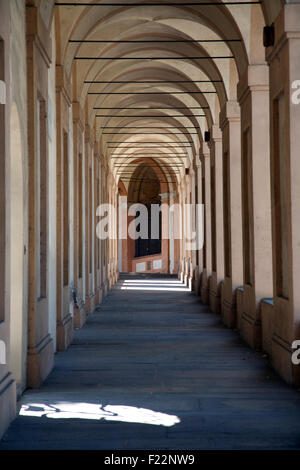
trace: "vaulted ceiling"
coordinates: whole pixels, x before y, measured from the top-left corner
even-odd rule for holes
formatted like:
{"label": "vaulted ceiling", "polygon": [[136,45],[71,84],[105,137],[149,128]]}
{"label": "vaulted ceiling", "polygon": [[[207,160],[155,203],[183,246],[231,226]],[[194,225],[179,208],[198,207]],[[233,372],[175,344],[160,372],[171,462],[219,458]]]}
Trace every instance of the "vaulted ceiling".
{"label": "vaulted ceiling", "polygon": [[[259,64],[265,62],[265,53],[262,41],[262,27],[273,20],[284,2],[277,0],[259,2],[242,0],[233,6],[221,1],[162,2],[158,5],[138,4],[137,0],[123,3],[119,0],[57,2],[55,14],[57,33],[57,63],[64,65],[66,72],[76,84],[76,99],[87,112],[89,121],[93,123],[102,154],[109,160],[116,175],[115,161],[128,163],[145,154],[164,162],[171,168],[173,163],[189,166],[202,143],[205,130],[218,123],[219,112],[226,101],[236,99],[237,83],[247,69],[248,64]],[[51,2],[41,0],[40,5],[46,22],[51,20]],[[70,5],[57,5],[60,3],[73,3]]]}

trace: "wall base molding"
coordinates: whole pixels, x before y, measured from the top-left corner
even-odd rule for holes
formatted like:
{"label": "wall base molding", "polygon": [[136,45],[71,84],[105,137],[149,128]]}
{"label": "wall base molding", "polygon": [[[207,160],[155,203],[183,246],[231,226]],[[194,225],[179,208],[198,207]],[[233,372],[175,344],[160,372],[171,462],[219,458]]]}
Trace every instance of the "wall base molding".
{"label": "wall base molding", "polygon": [[39,344],[34,347],[28,349],[27,360],[27,386],[30,388],[38,388],[52,370],[54,361],[54,348],[53,341],[50,335],[51,334],[47,334]]}
{"label": "wall base molding", "polygon": [[58,321],[57,324],[57,350],[59,351],[63,351],[67,349],[71,342],[73,338],[73,318],[69,312],[63,319]]}
{"label": "wall base molding", "polygon": [[13,421],[16,415],[16,384],[12,377],[12,375],[9,371],[0,381],[0,417],[1,415],[0,424],[0,439],[12,421]]}
{"label": "wall base molding", "polygon": [[80,307],[74,305],[74,314],[73,312],[74,318],[74,328],[78,328],[76,329],[82,328],[86,321],[86,317],[85,306]]}
{"label": "wall base molding", "polygon": [[253,318],[249,313],[243,312],[241,318],[241,335],[246,342],[254,349],[258,349],[261,348],[262,343],[261,339],[262,335],[262,327],[260,319]]}
{"label": "wall base molding", "polygon": [[300,386],[300,370],[299,365],[294,365],[291,359],[293,351],[289,342],[280,336],[275,332],[272,337],[272,350],[271,361],[272,365],[278,374],[287,382],[291,385],[298,387]]}

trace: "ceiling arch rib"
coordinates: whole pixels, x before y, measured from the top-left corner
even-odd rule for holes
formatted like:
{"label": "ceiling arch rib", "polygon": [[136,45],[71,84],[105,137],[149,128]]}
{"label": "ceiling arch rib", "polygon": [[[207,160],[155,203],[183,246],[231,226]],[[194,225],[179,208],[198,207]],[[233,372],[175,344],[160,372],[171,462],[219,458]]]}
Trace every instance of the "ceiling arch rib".
{"label": "ceiling arch rib", "polygon": [[140,158],[133,158],[128,162],[121,164],[115,165],[112,171],[113,171],[116,181],[119,185],[120,181],[125,187],[128,190],[129,185],[133,174],[134,174],[137,167],[141,164],[147,164],[150,168],[154,168],[158,169],[164,175],[165,181],[168,185],[169,191],[175,190],[178,183],[178,176],[179,168],[174,164],[171,166],[164,162],[149,157],[147,160]]}
{"label": "ceiling arch rib", "polygon": [[[204,116],[203,106],[198,104],[192,109],[189,108],[188,104],[176,99],[172,96],[165,96],[159,102],[159,97],[150,101],[146,98],[142,96],[134,97],[129,101],[129,100],[122,101],[118,103],[121,109],[103,110],[98,110],[102,113],[96,116],[107,116],[107,118],[103,117],[98,118],[97,127],[98,125],[102,128],[101,137],[105,142],[106,134],[102,134],[107,126],[115,125],[120,128],[118,120],[122,120],[126,116],[130,116],[126,119],[134,118],[138,116],[142,119],[148,116],[159,116],[162,121],[164,117],[170,121],[175,115],[182,119],[190,121],[189,128],[192,124],[197,132],[198,138],[200,138],[199,131],[201,122],[199,116]],[[128,104],[131,109],[134,105],[135,109],[131,111],[123,109],[123,106],[127,107]],[[189,135],[189,129],[185,132]],[[176,123],[173,120],[173,123],[176,127]],[[180,125],[184,125],[183,121]]]}
{"label": "ceiling arch rib", "polygon": [[[229,74],[230,60],[226,59],[219,59],[219,68],[216,60],[210,60],[211,56],[204,48],[197,44],[184,43],[182,44],[176,44],[176,52],[174,49],[174,43],[167,43],[148,45],[131,43],[128,46],[115,44],[113,48],[105,51],[97,49],[97,45],[84,44],[84,47],[79,47],[76,57],[97,57],[98,59],[94,61],[83,61],[82,65],[80,59],[77,59],[78,78],[78,82],[83,84],[86,79],[96,79],[97,76],[110,77],[113,83],[114,79],[125,71],[141,65],[145,66],[150,65],[157,67],[157,61],[151,61],[146,57],[160,56],[159,63],[160,67],[172,69],[176,72],[186,74],[190,80],[197,80],[198,75],[202,74],[209,80],[219,81],[216,90],[220,96],[220,101],[226,100],[226,94],[225,89],[220,80],[223,80],[228,94],[230,88],[228,82]],[[155,33],[158,39],[166,40],[166,36],[170,40],[182,40],[182,35],[174,35],[174,30],[172,36],[161,33]],[[215,57],[230,57],[231,53],[225,44],[226,47],[215,51]],[[143,30],[138,32],[141,39],[146,34]],[[129,58],[135,54],[139,57],[138,61]],[[202,59],[195,60],[187,59],[189,57],[201,57]],[[90,46],[94,47],[94,52],[86,52]],[[104,59],[110,57],[114,58],[117,60],[108,61]],[[84,88],[86,93],[89,88],[85,83]],[[163,57],[169,57],[172,59],[164,60]]]}
{"label": "ceiling arch rib", "polygon": [[[154,159],[149,158],[146,162],[144,159],[134,159],[129,163],[124,164],[124,167],[117,166],[114,170],[117,181],[123,176],[122,182],[127,189],[128,189],[133,176],[136,174],[136,170],[140,168],[145,174],[147,166],[154,170],[158,177],[166,183],[167,183],[170,191],[176,188],[176,167],[173,166],[172,168],[162,162],[158,162]],[[122,171],[119,171],[119,168],[122,168]],[[144,168],[144,171],[141,169]]]}
{"label": "ceiling arch rib", "polygon": [[[166,135],[158,135],[154,132],[145,136],[142,132],[132,136],[137,142],[142,138],[146,141],[154,137],[158,140],[164,139],[169,141],[172,136],[173,141],[179,145],[180,145],[180,142],[186,141],[188,136],[182,133],[182,138],[178,140],[178,134]],[[180,128],[185,127],[183,123],[173,119],[172,117],[167,124],[166,120],[159,124],[157,119],[154,121],[148,118],[143,121],[143,125],[152,128],[159,125],[162,130],[167,126],[173,125],[173,128],[178,130],[180,125]],[[188,140],[190,144],[190,151],[189,155],[191,159],[194,154],[198,148],[198,140],[194,141]],[[116,153],[117,153],[116,149],[107,148],[110,146],[107,145],[101,149],[103,154],[107,151],[107,155],[111,156]],[[174,155],[179,154],[177,153],[188,155],[187,148],[184,148],[179,152],[179,148],[174,148],[173,145],[171,151]],[[134,126],[141,126],[141,120],[136,119],[132,120],[127,119],[127,125]],[[130,141],[129,136],[122,136],[124,142]],[[117,127],[123,127],[125,123],[124,124]],[[158,149],[161,151],[161,148]]]}
{"label": "ceiling arch rib", "polygon": [[[116,76],[112,72],[113,68],[117,70],[117,73],[119,73],[119,67],[113,62],[110,64],[104,64],[101,69],[101,73],[99,75],[99,64],[95,62],[91,67],[98,72],[98,76],[94,78],[96,78],[100,75],[104,79],[103,75],[105,72],[109,72],[108,74],[112,79]],[[183,85],[176,84],[177,88],[169,89],[168,92],[170,93],[171,91],[176,92],[180,91],[180,93],[186,93],[186,96],[180,96],[180,98],[185,98],[182,101],[187,107],[192,108],[198,103],[192,103],[186,102],[186,97],[189,100],[189,94],[185,92],[188,91],[186,88],[183,88]],[[215,67],[215,70],[210,74],[215,73],[215,81],[221,84],[219,87],[219,91],[221,87],[221,92],[223,100],[222,101],[224,102],[226,98],[224,87],[222,88],[222,76],[218,72],[216,65],[209,62],[206,68],[211,68]],[[187,71],[186,76],[182,78],[187,80],[192,75],[194,75],[196,79],[199,74],[199,66],[194,64],[189,64],[185,63],[185,69],[190,68]],[[194,55],[196,50],[199,56],[204,55],[203,49],[200,49],[200,53],[198,48],[194,47],[194,44],[192,45],[183,43],[185,49],[189,48],[190,51],[185,50],[185,55],[194,53]],[[210,103],[210,109],[214,112],[215,110],[220,108],[220,105],[216,106],[215,103],[215,98],[211,96],[208,96],[205,105],[205,107],[209,109],[206,105],[208,100]],[[101,97],[98,101],[97,106],[92,107],[101,107],[101,100],[102,102],[102,107],[108,107],[105,104],[105,95],[101,95]],[[176,67],[172,66],[173,70],[182,72],[182,66],[177,64],[176,63]],[[205,129],[207,127],[201,123],[202,122],[197,122],[196,126],[197,128],[202,127],[202,133]],[[190,96],[194,97],[193,93],[200,93],[199,87],[194,87]],[[211,125],[215,116],[212,118],[210,114],[206,111],[208,115],[208,125]],[[114,97],[111,95],[106,95],[106,99],[111,102]],[[115,50],[116,57],[120,57],[121,51]],[[210,80],[210,76],[204,75],[202,78],[205,80]],[[113,93],[117,91],[111,91],[113,87],[109,86],[110,90],[106,92],[108,93],[110,92]],[[160,88],[154,91],[157,93],[161,91],[166,91]],[[140,45],[140,49],[144,52],[146,48]],[[132,65],[130,64],[131,68],[135,66],[135,61],[132,61]],[[221,54],[228,54],[228,52],[223,50]],[[164,67],[166,66],[170,67],[170,64],[164,63]],[[173,49],[169,49],[170,53],[174,53]],[[162,67],[163,60],[158,64]],[[95,72],[88,75],[95,76]],[[148,49],[151,54],[154,50]],[[117,84],[118,87],[123,86],[122,84]],[[122,66],[123,74],[125,67]],[[177,56],[182,58],[183,54]],[[111,70],[108,71],[109,66],[111,66]],[[110,105],[113,109],[114,106],[111,103]],[[145,89],[142,89],[141,92],[145,92]],[[142,64],[145,65],[147,64],[147,61]],[[128,62],[126,62],[126,68],[128,66]],[[132,54],[132,45],[130,51]],[[117,90],[116,86],[113,90]],[[202,102],[199,106],[203,106]],[[162,39],[165,40],[165,35]],[[149,85],[146,87],[150,89]],[[89,89],[94,88],[90,86]],[[200,94],[196,97],[199,98]],[[166,28],[165,24],[164,26],[165,30]],[[123,46],[123,52],[124,50],[124,44]],[[132,77],[137,79],[138,77]],[[84,80],[78,80],[82,82]],[[101,88],[102,91],[105,88]],[[170,29],[169,25],[167,28]],[[158,52],[162,53],[161,50]],[[98,90],[103,93],[105,92]],[[119,95],[117,98],[120,99]],[[137,46],[134,44],[135,48]],[[195,52],[190,52],[191,50]],[[163,76],[159,78],[164,78]],[[83,95],[83,100],[85,98]],[[209,58],[207,55],[207,59]],[[143,72],[145,73],[145,69]],[[97,89],[99,89],[98,87],[97,85]],[[212,91],[215,92],[216,90]],[[173,38],[174,41],[174,35]],[[86,77],[89,78],[91,77]],[[136,88],[136,83],[135,86]],[[149,94],[149,89],[148,92]],[[163,98],[165,97],[160,97]],[[119,103],[120,105],[120,100]],[[177,96],[178,99],[178,95]]]}
{"label": "ceiling arch rib", "polygon": [[[136,95],[89,95],[90,108],[101,108],[92,111],[94,116],[99,115],[101,110],[101,115],[110,114],[109,109],[105,110],[106,107],[111,108],[146,106],[160,108],[158,106],[174,108],[173,114],[178,114],[179,108],[188,109],[187,115],[205,114],[209,125],[215,120],[215,105],[216,95],[212,94],[199,94],[199,87],[191,82],[188,87],[195,94],[160,94],[147,95],[143,92],[166,93],[189,91],[187,89],[187,84],[169,84],[160,84],[156,86],[147,84],[147,88],[142,84],[133,83],[133,84],[104,85],[95,85],[90,89],[104,90],[108,93],[116,91],[140,92],[142,94]],[[178,80],[188,80],[187,76],[181,76],[177,71],[176,75],[169,72],[166,75],[163,70],[157,69],[152,71],[149,67],[145,67],[144,73],[149,79],[154,81],[159,79],[168,81],[171,77]],[[118,78],[129,80],[135,79],[140,80],[144,71],[140,69],[138,74],[133,75],[132,73],[124,75]],[[209,89],[209,84],[201,84],[203,88]],[[120,110],[116,110],[115,114],[125,114]],[[196,127],[199,127],[199,123],[195,119],[194,123]],[[101,129],[102,123],[99,119],[99,126]],[[137,114],[135,109],[132,114]],[[209,90],[214,90],[211,86]],[[203,79],[208,78],[203,76]],[[129,110],[126,110],[127,115]],[[213,117],[211,112],[214,113]]]}
{"label": "ceiling arch rib", "polygon": [[[103,35],[103,39],[122,39],[122,32],[126,34],[134,22],[147,23],[163,22],[164,21],[173,22],[178,30],[178,22],[184,20],[189,21],[195,25],[195,31],[199,34],[199,26],[205,26],[216,33],[222,39],[226,41],[235,38],[241,39],[242,42],[228,43],[232,53],[236,58],[238,69],[240,74],[244,71],[248,61],[247,46],[249,42],[249,28],[245,28],[241,31],[233,16],[240,20],[240,11],[250,19],[252,6],[247,4],[239,6],[238,5],[227,7],[219,1],[220,5],[186,6],[184,4],[176,6],[167,5],[157,8],[149,6],[136,8],[134,4],[124,7],[95,7],[91,6],[83,7],[61,7],[62,20],[65,28],[62,40],[62,58],[67,67],[71,69],[77,46],[68,42],[70,38],[86,39],[94,30]],[[191,29],[191,24],[181,24],[181,30],[189,36]]]}

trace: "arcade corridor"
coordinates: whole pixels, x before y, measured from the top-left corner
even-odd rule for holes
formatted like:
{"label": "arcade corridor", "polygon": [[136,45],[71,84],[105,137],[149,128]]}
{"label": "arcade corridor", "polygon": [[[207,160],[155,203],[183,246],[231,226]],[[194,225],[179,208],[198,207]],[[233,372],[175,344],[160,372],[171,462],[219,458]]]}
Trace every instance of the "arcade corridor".
{"label": "arcade corridor", "polygon": [[300,449],[300,68],[300,0],[56,0],[0,0],[0,448],[204,448]]}
{"label": "arcade corridor", "polygon": [[246,346],[235,332],[230,331],[221,324],[219,315],[213,314],[175,278],[161,277],[121,276],[121,279],[109,293],[101,306],[82,329],[77,331],[69,350],[57,354],[53,371],[39,390],[27,390],[19,405],[21,412],[4,437],[0,449],[198,449],[300,449],[300,393],[289,388],[271,369],[266,359]]}

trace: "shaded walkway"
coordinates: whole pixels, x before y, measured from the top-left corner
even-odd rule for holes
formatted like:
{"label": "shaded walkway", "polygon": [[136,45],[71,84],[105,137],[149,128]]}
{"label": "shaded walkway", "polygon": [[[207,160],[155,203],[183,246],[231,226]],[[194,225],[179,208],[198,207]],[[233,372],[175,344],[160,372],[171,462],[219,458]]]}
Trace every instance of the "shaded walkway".
{"label": "shaded walkway", "polygon": [[76,331],[74,340],[68,351],[56,354],[55,368],[40,390],[29,390],[23,395],[21,414],[12,424],[0,445],[0,449],[206,449],[265,449],[300,448],[300,394],[281,381],[270,368],[266,360],[243,344],[238,335],[221,324],[219,316],[211,313],[175,278],[146,279],[140,276],[128,276],[120,281],[108,294],[99,311],[89,317],[87,324],[82,330]]}

